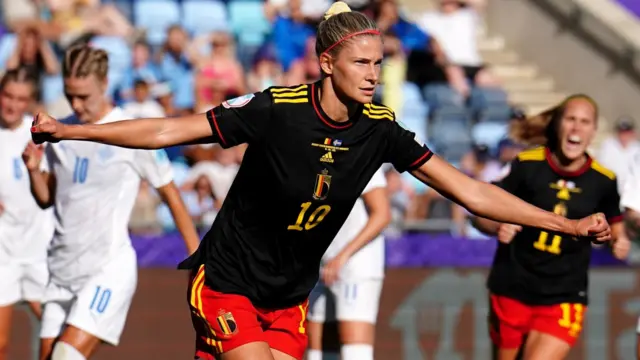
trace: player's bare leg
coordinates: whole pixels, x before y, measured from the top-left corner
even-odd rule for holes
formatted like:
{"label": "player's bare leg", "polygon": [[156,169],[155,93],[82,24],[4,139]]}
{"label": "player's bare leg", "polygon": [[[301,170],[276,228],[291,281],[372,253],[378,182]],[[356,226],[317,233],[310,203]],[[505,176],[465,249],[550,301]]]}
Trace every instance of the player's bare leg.
{"label": "player's bare leg", "polygon": [[0,307],[0,360],[5,360],[7,357],[8,345],[10,338],[10,331],[13,314],[13,305],[9,305]]}
{"label": "player's bare leg", "polygon": [[341,348],[341,360],[373,360],[373,346],[375,338],[375,327],[373,323],[358,321],[341,321],[339,324],[339,332],[342,345]]}
{"label": "player's bare leg", "polygon": [[340,344],[340,340],[338,332],[338,324],[334,321],[326,323],[308,321],[307,325],[309,344],[309,350],[306,356],[306,360],[334,360],[339,358]]}
{"label": "player's bare leg", "polygon": [[494,344],[493,349],[493,360],[514,360],[519,359],[518,354],[519,354],[519,350],[518,348],[508,349],[503,349],[497,348]]}
{"label": "player's bare leg", "polygon": [[308,321],[307,326],[309,343],[309,347],[308,352],[306,358],[308,360],[321,360],[323,350],[322,346],[323,336],[323,323],[317,322]]}
{"label": "player's bare leg", "polygon": [[52,352],[53,351],[53,347],[56,341],[56,338],[41,338],[40,341],[40,351],[39,360],[49,360]]}
{"label": "player's bare leg", "polygon": [[41,320],[42,316],[42,307],[41,303],[37,302],[28,302],[28,306],[32,313],[36,316],[38,320]]}
{"label": "player's bare leg", "polygon": [[524,360],[564,360],[572,348],[568,343],[554,336],[533,330],[529,334],[525,347],[524,356]]}
{"label": "player's bare leg", "polygon": [[275,358],[272,352],[276,350],[270,349],[268,343],[260,341],[261,342],[253,342],[245,344],[218,356],[218,360],[275,360],[273,359],[282,360],[296,359],[290,357],[286,358]]}
{"label": "player's bare leg", "polygon": [[272,358],[275,360],[297,360],[296,358],[290,355],[284,353],[278,350],[272,349],[271,350]]}
{"label": "player's bare leg", "polygon": [[[96,351],[102,341],[95,336],[69,324],[54,346],[52,354],[55,354],[56,348],[62,343],[66,344],[72,347],[86,359],[90,358]],[[52,360],[56,360],[58,359],[52,358]]]}

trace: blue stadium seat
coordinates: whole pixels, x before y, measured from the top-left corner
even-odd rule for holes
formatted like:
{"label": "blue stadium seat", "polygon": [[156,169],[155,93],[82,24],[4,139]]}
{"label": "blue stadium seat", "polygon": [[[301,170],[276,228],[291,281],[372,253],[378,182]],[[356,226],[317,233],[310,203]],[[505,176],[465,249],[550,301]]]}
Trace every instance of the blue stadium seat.
{"label": "blue stadium seat", "polygon": [[418,86],[414,84],[409,82],[404,82],[402,89],[403,101],[403,105],[402,112],[403,116],[408,115],[416,117],[420,117],[426,119],[428,115],[429,108],[427,103],[423,99]]}
{"label": "blue stadium seat", "polygon": [[134,0],[102,0],[103,5],[104,4],[111,4],[115,6],[129,21],[133,21],[133,4]]}
{"label": "blue stadium seat", "polygon": [[507,124],[492,122],[482,122],[474,125],[471,132],[472,136],[473,142],[477,144],[486,144],[492,151],[496,151],[497,146],[499,141],[506,137],[508,130],[508,126]]}
{"label": "blue stadium seat", "polygon": [[464,154],[470,150],[472,144],[472,140],[470,132],[468,115],[463,110],[462,112],[457,108],[442,108],[434,112],[430,121],[429,132],[429,141],[446,160],[452,162],[457,162]]}
{"label": "blue stadium seat", "polygon": [[159,45],[165,40],[167,29],[171,26],[180,23],[181,13],[180,8],[177,1],[171,0],[137,0],[133,3],[134,7],[134,22],[136,26],[147,30],[147,39],[151,45]]}
{"label": "blue stadium seat", "polygon": [[131,65],[131,51],[126,41],[118,37],[97,36],[91,40],[91,46],[97,48],[103,49],[108,53],[109,57],[108,86],[107,93],[109,96],[113,96],[118,88],[119,89],[124,76],[124,74]]}
{"label": "blue stadium seat", "polygon": [[58,75],[47,75],[42,78],[41,89],[42,99],[41,99],[44,104],[47,105],[59,99],[64,93],[64,85],[63,81],[62,76]]}
{"label": "blue stadium seat", "polygon": [[264,39],[265,34],[269,31],[270,25],[264,15],[263,1],[257,0],[243,0],[230,2],[228,6],[230,23],[233,31],[238,37],[239,45],[242,46],[256,47],[262,44]]}
{"label": "blue stadium seat", "polygon": [[459,94],[449,86],[445,84],[439,85],[428,85],[424,87],[423,91],[425,99],[430,109],[436,109],[442,107],[464,107],[463,100],[462,96]]}
{"label": "blue stadium seat", "polygon": [[222,30],[227,30],[229,26],[228,19],[227,8],[223,2],[215,0],[182,0],[182,7],[183,19],[182,23],[186,30],[192,34],[197,35]]}
{"label": "blue stadium seat", "polygon": [[6,63],[10,57],[14,50],[17,44],[17,37],[13,34],[6,34],[0,38],[0,68],[6,68]]}
{"label": "blue stadium seat", "polygon": [[473,88],[469,97],[469,107],[473,113],[478,122],[496,122],[503,123],[509,120],[511,113],[511,109],[507,98],[507,94],[501,88]]}

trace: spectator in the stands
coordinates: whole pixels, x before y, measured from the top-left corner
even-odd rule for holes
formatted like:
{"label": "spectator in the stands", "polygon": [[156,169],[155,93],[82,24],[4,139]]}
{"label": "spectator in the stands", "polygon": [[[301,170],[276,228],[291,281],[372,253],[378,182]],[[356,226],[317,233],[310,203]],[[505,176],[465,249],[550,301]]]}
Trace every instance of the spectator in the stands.
{"label": "spectator in the stands", "polygon": [[[485,182],[490,182],[499,177],[502,169],[501,163],[495,160],[491,157],[490,149],[485,144],[477,144],[473,146],[473,150],[462,157],[461,162],[461,170],[473,178]],[[467,210],[460,206],[452,203],[452,219],[454,223],[454,227],[453,231],[454,235],[460,235],[474,239],[486,239],[487,237],[479,232],[470,224],[469,219],[470,214]]]}
{"label": "spectator in the stands", "polygon": [[193,75],[191,54],[188,53],[189,38],[185,30],[180,25],[173,25],[167,31],[167,38],[159,53],[160,61],[160,69],[162,78],[168,80],[172,90],[174,105],[179,113],[188,113],[192,111],[195,101],[193,86]]}
{"label": "spectator in the stands", "polygon": [[[195,82],[196,112],[205,111],[215,106],[219,105],[224,101],[241,95],[247,92],[245,84],[244,71],[236,56],[235,46],[232,36],[225,32],[215,32],[195,40],[192,46],[193,60],[195,67]],[[211,50],[205,55],[201,55],[196,49],[204,42],[208,42]]]}
{"label": "spectator in the stands", "polygon": [[248,92],[258,92],[272,86],[278,86],[283,84],[283,76],[281,67],[276,58],[272,46],[263,46],[255,55],[252,68],[247,75]]}
{"label": "spectator in the stands", "polygon": [[140,182],[139,189],[132,212],[129,223],[129,228],[132,233],[140,235],[157,235],[162,233],[162,228],[158,222],[158,218],[156,213],[158,205],[163,203],[149,185],[147,181],[144,180]]}
{"label": "spectator in the stands", "polygon": [[498,160],[501,166],[501,169],[496,179],[492,179],[492,181],[496,181],[506,176],[510,171],[511,163],[516,157],[524,148],[524,147],[514,142],[511,139],[507,138],[502,140],[498,144],[497,148],[498,156]]}
{"label": "spectator in the stands", "polygon": [[628,173],[630,167],[634,160],[634,157],[640,149],[640,144],[637,136],[635,119],[628,115],[620,116],[615,122],[614,127],[615,133],[604,140],[601,145],[596,157],[602,164],[612,170],[617,175],[619,188],[623,188],[624,181]]}
{"label": "spectator in the stands", "polygon": [[6,68],[10,70],[21,67],[26,68],[40,81],[43,75],[54,75],[59,72],[60,66],[55,54],[48,41],[41,37],[38,29],[34,27],[28,27],[21,30],[18,35],[16,45],[6,64]]}
{"label": "spectator in the stands", "polygon": [[121,97],[124,99],[131,99],[134,84],[136,80],[144,80],[148,85],[153,85],[159,82],[161,78],[159,68],[151,59],[151,48],[149,44],[144,41],[138,41],[133,45],[132,52],[132,65],[123,75],[121,86]]}
{"label": "spectator in the stands", "polygon": [[425,13],[417,22],[421,29],[437,39],[448,59],[451,63],[460,66],[464,71],[466,78],[476,86],[497,86],[497,80],[491,74],[484,64],[479,51],[477,42],[480,19],[479,13],[485,4],[485,0],[440,0],[439,10]]}
{"label": "spectator in the stands", "polygon": [[154,99],[150,95],[150,85],[144,80],[140,79],[135,81],[134,86],[134,92],[133,101],[126,103],[123,108],[127,114],[135,118],[158,118],[165,117],[165,114],[161,105]]}
{"label": "spectator in the stands", "polygon": [[300,0],[289,0],[287,8],[288,11],[282,13],[277,16],[274,23],[272,33],[272,38],[277,54],[278,60],[282,64],[284,72],[288,72],[295,61],[304,58],[306,46],[309,38],[314,36],[315,32],[312,26],[307,23],[303,13]]}
{"label": "spectator in the stands", "polygon": [[374,7],[374,15],[380,29],[385,33],[391,32],[395,37],[399,39],[404,51],[409,54],[408,69],[409,74],[407,78],[421,85],[431,82],[448,82],[450,86],[463,96],[469,95],[470,87],[465,77],[463,69],[459,66],[450,62],[438,41],[423,31],[414,23],[402,17],[399,11],[397,0],[379,0]]}
{"label": "spectator in the stands", "polygon": [[309,37],[307,40],[303,57],[293,62],[285,76],[285,85],[292,86],[302,83],[307,83],[314,82],[320,79],[320,68],[318,65],[318,59],[315,50],[316,41],[314,37]]}
{"label": "spectator in the stands", "polygon": [[52,23],[61,30],[61,34],[59,38],[59,43],[64,47],[68,46],[80,37],[91,34],[96,35],[115,36],[133,40],[136,35],[136,30],[124,15],[112,4],[101,4],[100,0],[44,0],[51,15]]}

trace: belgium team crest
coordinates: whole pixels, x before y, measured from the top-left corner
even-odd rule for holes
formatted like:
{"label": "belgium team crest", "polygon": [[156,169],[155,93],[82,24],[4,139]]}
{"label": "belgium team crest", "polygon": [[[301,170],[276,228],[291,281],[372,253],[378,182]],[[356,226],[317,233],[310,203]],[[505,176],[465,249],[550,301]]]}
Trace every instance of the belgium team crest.
{"label": "belgium team crest", "polygon": [[317,174],[316,179],[313,196],[313,199],[318,200],[322,200],[326,199],[330,188],[331,178],[328,174],[328,170],[324,169],[321,174]]}
{"label": "belgium team crest", "polygon": [[216,320],[222,331],[225,336],[229,336],[235,334],[238,329],[237,324],[232,314],[228,312],[226,312],[218,316]]}

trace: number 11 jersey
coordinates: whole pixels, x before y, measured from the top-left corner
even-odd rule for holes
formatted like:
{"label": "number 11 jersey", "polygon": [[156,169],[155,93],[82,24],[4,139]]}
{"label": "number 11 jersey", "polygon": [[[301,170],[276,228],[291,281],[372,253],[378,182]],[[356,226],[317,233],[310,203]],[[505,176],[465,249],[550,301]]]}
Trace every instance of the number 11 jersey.
{"label": "number 11 jersey", "polygon": [[354,204],[373,175],[383,163],[390,162],[401,172],[418,168],[430,159],[432,152],[415,139],[415,134],[404,129],[395,122],[395,114],[388,108],[374,103],[361,105],[347,122],[335,122],[320,108],[319,83],[291,87],[272,87],[260,93],[246,95],[226,102],[206,113],[213,131],[212,140],[226,148],[245,143],[249,145],[236,178],[215,221],[195,254],[180,264],[180,268],[193,269],[204,263],[206,268],[207,285],[216,291],[245,296],[258,308],[285,308],[304,301],[317,281],[321,258],[348,216]]}

